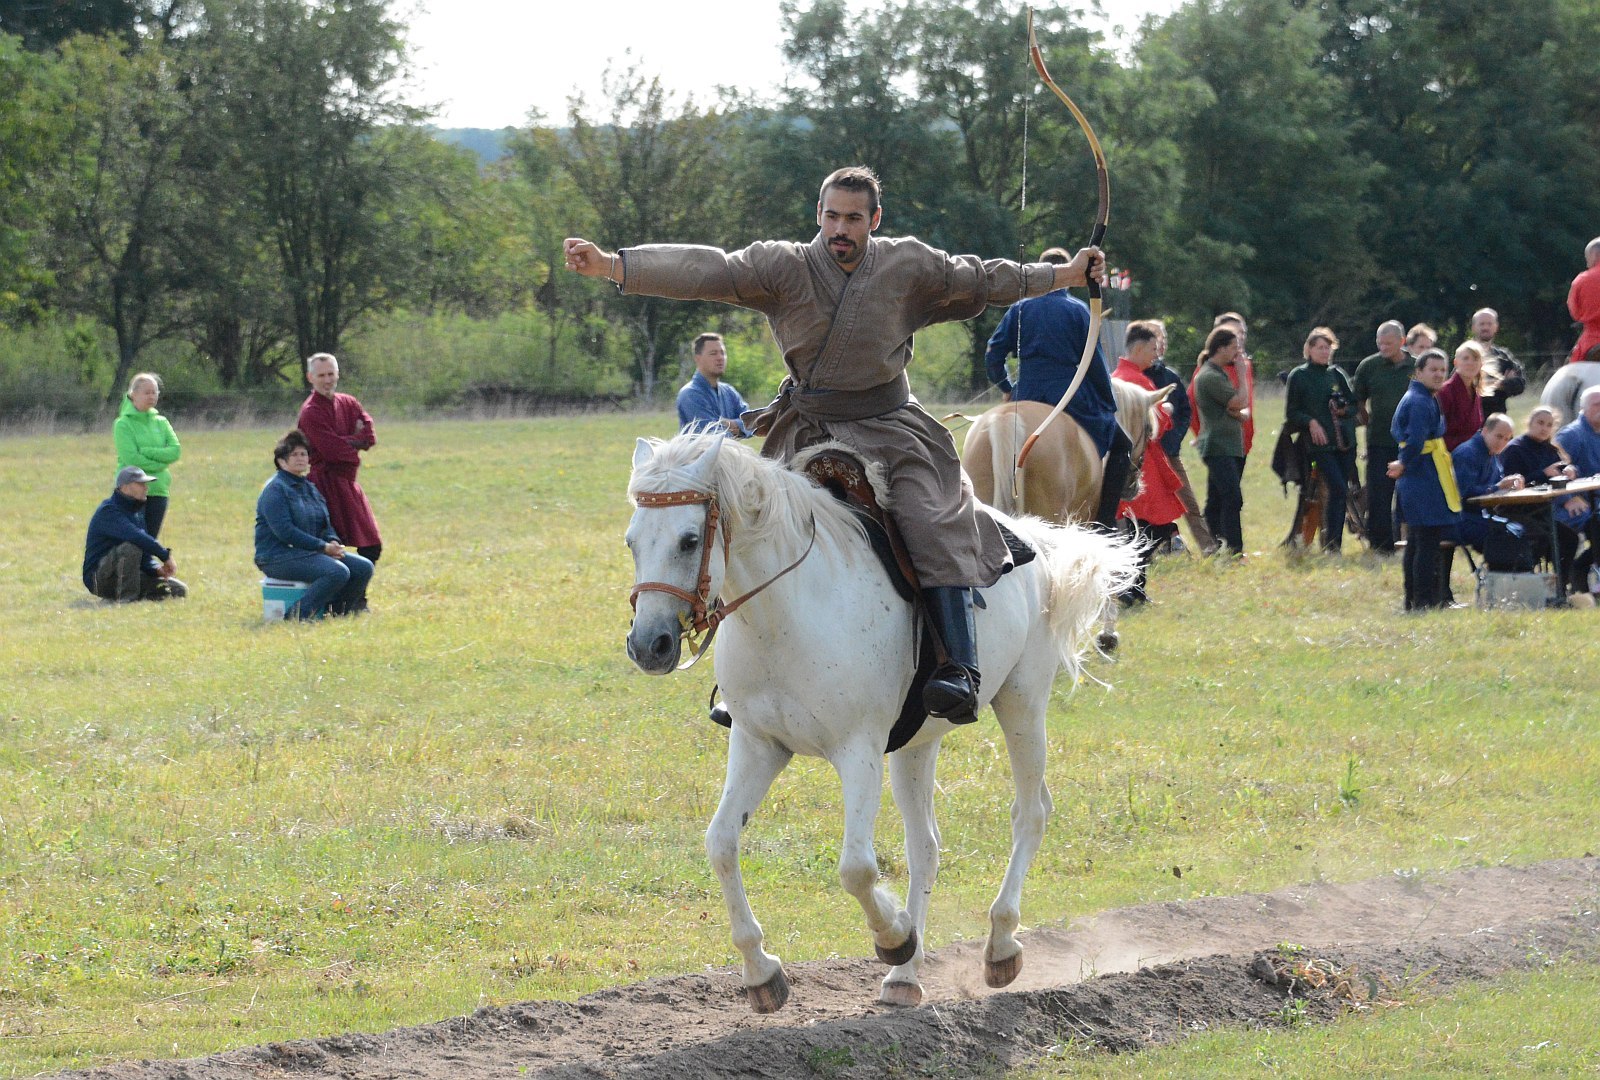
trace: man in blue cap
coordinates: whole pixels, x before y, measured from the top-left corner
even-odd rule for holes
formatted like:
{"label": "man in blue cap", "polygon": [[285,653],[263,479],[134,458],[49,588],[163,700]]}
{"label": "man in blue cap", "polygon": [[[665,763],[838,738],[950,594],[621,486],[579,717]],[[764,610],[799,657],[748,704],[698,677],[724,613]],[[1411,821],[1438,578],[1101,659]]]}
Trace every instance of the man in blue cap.
{"label": "man in blue cap", "polygon": [[98,506],[89,523],[81,578],[88,590],[103,599],[118,602],[186,597],[187,587],[176,578],[171,549],[162,545],[145,530],[144,509],[150,483],[156,479],[137,466],[127,466],[117,473],[112,494]]}

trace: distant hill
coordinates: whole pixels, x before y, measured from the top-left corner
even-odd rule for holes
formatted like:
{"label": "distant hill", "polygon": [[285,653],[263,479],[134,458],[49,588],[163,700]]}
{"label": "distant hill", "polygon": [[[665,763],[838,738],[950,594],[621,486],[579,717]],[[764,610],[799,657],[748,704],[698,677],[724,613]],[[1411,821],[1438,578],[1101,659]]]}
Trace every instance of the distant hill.
{"label": "distant hill", "polygon": [[486,164],[496,161],[505,156],[508,139],[516,129],[507,127],[499,129],[470,128],[432,129],[433,137],[447,144],[460,146],[476,154],[482,162]]}

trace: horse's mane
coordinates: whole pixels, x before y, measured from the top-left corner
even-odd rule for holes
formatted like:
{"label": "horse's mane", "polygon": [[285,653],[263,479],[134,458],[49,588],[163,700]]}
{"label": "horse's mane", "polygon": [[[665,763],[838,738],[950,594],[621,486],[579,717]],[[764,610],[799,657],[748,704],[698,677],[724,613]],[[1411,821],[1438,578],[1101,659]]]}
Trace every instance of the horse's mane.
{"label": "horse's mane", "polygon": [[1134,425],[1142,424],[1148,428],[1150,437],[1154,438],[1157,425],[1152,425],[1148,410],[1142,407],[1143,394],[1135,391],[1142,391],[1142,388],[1119,379],[1112,382],[1118,420],[1124,432],[1133,432],[1139,429]]}
{"label": "horse's mane", "polygon": [[640,492],[661,492],[687,489],[705,491],[707,484],[696,479],[692,468],[715,441],[722,440],[713,483],[724,515],[728,516],[734,541],[802,547],[809,541],[814,518],[818,540],[831,540],[840,547],[850,536],[861,536],[863,529],[843,503],[805,477],[721,434],[683,433],[669,440],[647,439],[655,453],[647,463],[635,469],[629,485],[630,498]]}

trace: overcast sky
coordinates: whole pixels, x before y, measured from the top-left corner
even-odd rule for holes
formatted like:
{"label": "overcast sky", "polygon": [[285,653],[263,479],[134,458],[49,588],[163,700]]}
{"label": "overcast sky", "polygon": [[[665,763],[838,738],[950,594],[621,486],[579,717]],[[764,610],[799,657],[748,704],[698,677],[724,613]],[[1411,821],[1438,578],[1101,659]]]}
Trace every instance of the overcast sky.
{"label": "overcast sky", "polygon": [[[764,92],[779,86],[785,70],[780,48],[779,0],[616,0],[590,4],[575,0],[415,0],[408,20],[415,78],[412,103],[441,105],[436,123],[443,128],[523,126],[532,107],[542,111],[547,121],[565,122],[568,96],[577,88],[591,101],[600,101],[600,76],[610,58],[625,66],[627,53],[681,99],[689,93],[710,104],[717,84]],[[1116,14],[1097,23],[1110,34],[1119,23],[1131,30],[1145,13],[1170,13],[1179,0],[1111,0],[1105,5]],[[851,0],[852,10],[867,11],[882,5],[868,0]]]}

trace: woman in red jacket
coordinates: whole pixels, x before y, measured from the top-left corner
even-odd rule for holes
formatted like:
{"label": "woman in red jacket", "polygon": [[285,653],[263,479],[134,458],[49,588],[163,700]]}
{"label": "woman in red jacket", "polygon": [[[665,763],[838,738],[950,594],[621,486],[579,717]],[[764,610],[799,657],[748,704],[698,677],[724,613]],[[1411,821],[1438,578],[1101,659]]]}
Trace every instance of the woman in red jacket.
{"label": "woman in red jacket", "polygon": [[1484,349],[1476,340],[1468,340],[1459,346],[1455,354],[1453,373],[1436,394],[1436,399],[1446,424],[1444,439],[1446,449],[1452,451],[1482,429],[1483,422],[1481,391],[1483,382]]}

